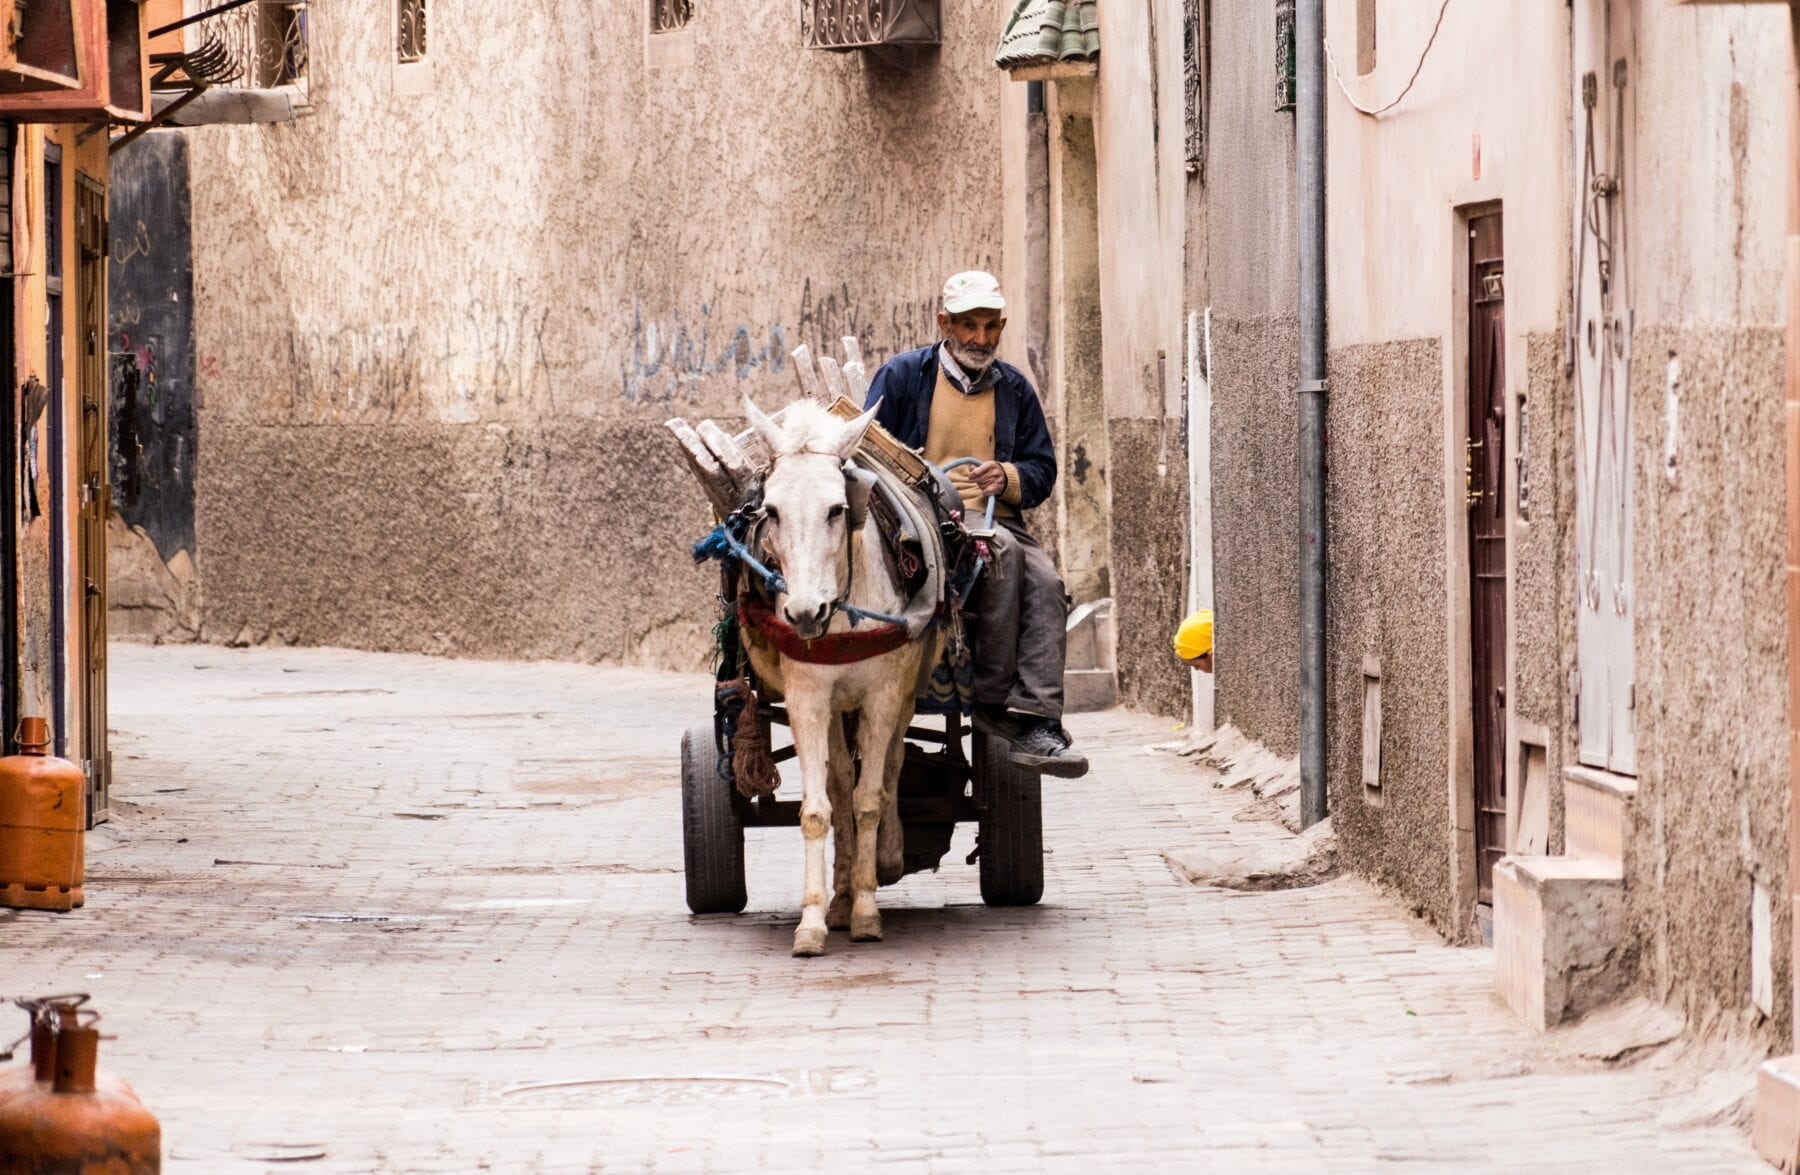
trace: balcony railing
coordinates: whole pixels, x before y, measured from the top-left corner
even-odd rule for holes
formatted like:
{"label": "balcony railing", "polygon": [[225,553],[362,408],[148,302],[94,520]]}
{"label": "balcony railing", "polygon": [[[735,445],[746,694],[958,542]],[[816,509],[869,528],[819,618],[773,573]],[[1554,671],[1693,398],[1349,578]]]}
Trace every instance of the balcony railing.
{"label": "balcony railing", "polygon": [[800,0],[802,42],[807,48],[833,50],[873,49],[940,44],[942,39],[941,0]]}
{"label": "balcony railing", "polygon": [[309,0],[257,0],[232,7],[218,1],[188,5],[193,15],[205,18],[187,29],[188,52],[197,52],[207,41],[216,41],[239,67],[235,79],[216,84],[216,88],[263,89],[291,86],[306,91],[310,78]]}

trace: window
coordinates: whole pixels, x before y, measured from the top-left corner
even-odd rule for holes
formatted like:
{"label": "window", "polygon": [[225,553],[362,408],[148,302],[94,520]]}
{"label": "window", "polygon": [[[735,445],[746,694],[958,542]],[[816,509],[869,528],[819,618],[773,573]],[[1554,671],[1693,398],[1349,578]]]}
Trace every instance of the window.
{"label": "window", "polygon": [[665,33],[680,30],[688,24],[692,15],[692,0],[651,0],[651,33]]}
{"label": "window", "polygon": [[420,62],[424,60],[428,51],[427,32],[427,0],[398,0],[396,52],[398,61],[403,64]]}
{"label": "window", "polygon": [[1357,74],[1366,75],[1374,72],[1376,67],[1377,27],[1377,0],[1357,0],[1356,18],[1357,38]]}

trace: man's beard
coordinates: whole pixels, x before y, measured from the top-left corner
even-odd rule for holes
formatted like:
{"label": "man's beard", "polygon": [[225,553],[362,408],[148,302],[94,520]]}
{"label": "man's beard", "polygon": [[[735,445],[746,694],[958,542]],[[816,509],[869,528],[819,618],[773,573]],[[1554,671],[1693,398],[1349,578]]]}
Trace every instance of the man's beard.
{"label": "man's beard", "polygon": [[978,378],[993,364],[996,354],[996,348],[962,344],[952,338],[946,338],[946,346],[951,356],[965,371],[972,378]]}

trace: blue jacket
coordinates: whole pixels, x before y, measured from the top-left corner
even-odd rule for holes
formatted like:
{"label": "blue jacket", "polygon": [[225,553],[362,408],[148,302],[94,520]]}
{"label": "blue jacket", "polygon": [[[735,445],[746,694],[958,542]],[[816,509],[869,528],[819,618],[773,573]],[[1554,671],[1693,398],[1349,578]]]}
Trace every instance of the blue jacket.
{"label": "blue jacket", "polygon": [[[1021,509],[1031,509],[1047,499],[1057,476],[1055,453],[1039,398],[1027,377],[1014,366],[996,359],[997,377],[995,396],[995,461],[1012,463],[1019,473]],[[927,435],[932,402],[939,375],[938,343],[895,356],[875,374],[864,408],[880,403],[877,421],[905,445],[922,449]]]}

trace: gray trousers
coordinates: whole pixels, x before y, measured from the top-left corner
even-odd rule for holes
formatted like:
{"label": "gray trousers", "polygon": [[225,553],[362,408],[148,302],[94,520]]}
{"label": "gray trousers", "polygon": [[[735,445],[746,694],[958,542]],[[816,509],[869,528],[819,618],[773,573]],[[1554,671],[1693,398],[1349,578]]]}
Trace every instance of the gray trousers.
{"label": "gray trousers", "polygon": [[1052,560],[1018,518],[996,518],[997,535],[989,544],[994,560],[982,572],[970,609],[977,622],[973,640],[975,702],[985,705],[1002,705],[1012,711],[1060,720],[1062,715],[1068,596]]}

